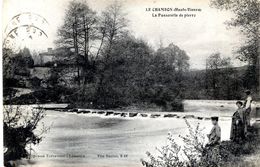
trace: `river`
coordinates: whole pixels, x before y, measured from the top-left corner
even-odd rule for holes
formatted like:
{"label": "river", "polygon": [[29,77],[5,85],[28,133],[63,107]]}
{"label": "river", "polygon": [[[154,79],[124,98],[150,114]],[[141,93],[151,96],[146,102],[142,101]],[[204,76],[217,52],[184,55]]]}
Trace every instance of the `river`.
{"label": "river", "polygon": [[[169,132],[176,136],[176,141],[181,143],[179,135],[185,135],[188,131],[184,119],[180,118],[166,118],[160,117],[156,118],[142,117],[138,116],[133,118],[116,116],[105,116],[105,115],[62,112],[51,110],[47,110],[46,115],[43,121],[46,126],[51,126],[50,130],[45,136],[39,145],[33,146],[34,152],[32,152],[33,156],[26,166],[39,167],[60,167],[67,166],[65,167],[80,166],[103,167],[142,166],[139,159],[146,158],[145,151],[156,153],[155,147],[159,147],[166,144],[166,137]],[[184,101],[184,113],[177,112],[178,115],[190,114],[203,117],[220,116],[219,124],[222,129],[222,140],[228,140],[230,131],[231,117],[236,108],[235,101],[213,101],[191,100]],[[212,126],[210,120],[200,120],[191,118],[187,120],[194,126],[199,122],[204,129],[204,133],[207,134]],[[24,163],[29,161],[24,161]]]}

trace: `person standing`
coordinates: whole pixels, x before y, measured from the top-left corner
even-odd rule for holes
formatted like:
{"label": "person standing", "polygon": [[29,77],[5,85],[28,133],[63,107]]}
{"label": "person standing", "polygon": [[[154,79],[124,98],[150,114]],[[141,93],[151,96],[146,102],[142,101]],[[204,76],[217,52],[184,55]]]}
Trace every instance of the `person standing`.
{"label": "person standing", "polygon": [[244,121],[245,127],[244,125],[245,131],[245,135],[247,135],[248,129],[248,128],[250,125],[250,121],[251,117],[250,119],[251,108],[252,98],[250,90],[246,90],[245,92],[246,94],[246,98],[244,103],[243,106],[245,110],[244,113],[244,117],[245,123]]}
{"label": "person standing", "polygon": [[245,127],[244,113],[245,109],[243,107],[243,103],[241,101],[237,101],[236,104],[238,108],[234,114],[233,113],[231,127],[230,139],[235,142],[239,142],[244,140],[245,139],[245,135],[244,131],[245,131],[244,125]]}

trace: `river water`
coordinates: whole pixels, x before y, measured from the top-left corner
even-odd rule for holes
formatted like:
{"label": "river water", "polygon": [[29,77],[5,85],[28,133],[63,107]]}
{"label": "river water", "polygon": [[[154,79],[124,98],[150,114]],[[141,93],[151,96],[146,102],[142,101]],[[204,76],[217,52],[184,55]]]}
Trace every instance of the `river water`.
{"label": "river water", "polygon": [[[53,110],[46,110],[46,117],[42,120],[46,126],[51,126],[50,130],[45,136],[43,140],[39,145],[33,146],[34,152],[29,164],[24,160],[25,166],[42,167],[84,166],[99,167],[103,166],[110,167],[134,166],[141,167],[140,158],[146,159],[145,151],[156,153],[155,147],[159,147],[166,144],[166,137],[169,132],[173,134],[177,142],[181,142],[179,135],[185,135],[188,130],[183,118],[165,118],[161,117],[157,118],[139,117],[127,118],[116,116],[107,116],[95,114],[82,114],[55,111]],[[231,117],[236,108],[235,101],[213,101],[187,100],[184,103],[184,113],[176,113],[179,115],[190,114],[203,117],[220,116],[219,124],[222,129],[222,140],[228,140],[230,131]],[[194,126],[199,122],[204,129],[204,133],[207,134],[212,126],[210,120],[200,120],[191,118],[187,120]]]}

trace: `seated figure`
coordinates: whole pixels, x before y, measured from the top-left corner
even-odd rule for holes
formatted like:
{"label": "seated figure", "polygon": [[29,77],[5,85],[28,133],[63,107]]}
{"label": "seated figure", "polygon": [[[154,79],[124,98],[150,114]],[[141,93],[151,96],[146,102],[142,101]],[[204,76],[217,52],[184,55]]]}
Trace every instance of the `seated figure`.
{"label": "seated figure", "polygon": [[221,129],[219,125],[218,124],[218,117],[211,117],[211,119],[213,126],[210,132],[207,136],[209,140],[208,144],[205,146],[214,146],[220,144],[221,138]]}

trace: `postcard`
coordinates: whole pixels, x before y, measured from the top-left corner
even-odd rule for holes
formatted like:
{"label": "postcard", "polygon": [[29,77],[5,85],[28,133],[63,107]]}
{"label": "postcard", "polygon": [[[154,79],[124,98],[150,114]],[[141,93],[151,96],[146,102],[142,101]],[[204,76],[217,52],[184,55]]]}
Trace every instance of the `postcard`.
{"label": "postcard", "polygon": [[259,43],[260,11],[260,0],[86,0],[2,0],[2,89],[2,115],[3,137],[2,148],[3,152],[1,165],[7,167],[143,167],[215,167],[260,166],[260,47]]}

